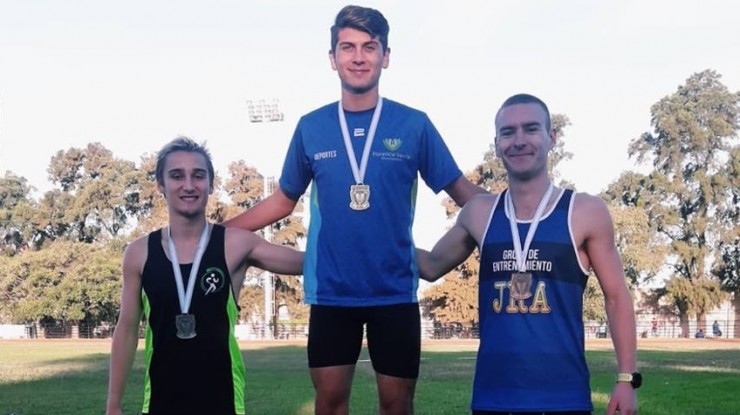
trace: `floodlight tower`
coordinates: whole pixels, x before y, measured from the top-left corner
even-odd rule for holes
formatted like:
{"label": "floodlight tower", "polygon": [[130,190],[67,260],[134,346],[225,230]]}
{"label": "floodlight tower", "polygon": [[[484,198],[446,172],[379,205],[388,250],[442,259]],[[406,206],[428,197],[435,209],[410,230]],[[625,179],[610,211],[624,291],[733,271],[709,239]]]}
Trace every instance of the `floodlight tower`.
{"label": "floodlight tower", "polygon": [[[278,99],[273,99],[269,102],[263,99],[255,100],[247,100],[248,117],[251,123],[271,123],[282,122],[284,118]],[[273,318],[275,314],[274,309],[274,275],[267,271],[263,271],[262,276],[263,280],[264,298],[264,312],[263,325],[267,328],[276,323]],[[275,177],[263,177],[263,200],[274,192],[276,186]],[[273,223],[264,228],[264,236],[267,241],[272,242],[273,230]],[[274,326],[272,330],[264,330],[265,337],[274,338]]]}

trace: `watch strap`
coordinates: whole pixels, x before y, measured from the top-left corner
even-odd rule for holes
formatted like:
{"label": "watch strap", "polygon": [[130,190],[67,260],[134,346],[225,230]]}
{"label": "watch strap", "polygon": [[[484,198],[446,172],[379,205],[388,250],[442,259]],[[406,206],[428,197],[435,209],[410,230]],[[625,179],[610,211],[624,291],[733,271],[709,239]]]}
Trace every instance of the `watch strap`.
{"label": "watch strap", "polygon": [[631,382],[633,377],[634,376],[630,373],[618,373],[616,382]]}

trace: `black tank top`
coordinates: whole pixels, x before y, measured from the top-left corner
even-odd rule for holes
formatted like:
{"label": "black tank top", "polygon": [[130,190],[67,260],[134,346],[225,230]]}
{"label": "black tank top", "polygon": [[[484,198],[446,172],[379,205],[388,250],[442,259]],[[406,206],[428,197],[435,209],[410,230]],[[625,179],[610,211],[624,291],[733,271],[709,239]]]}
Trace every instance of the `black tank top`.
{"label": "black tank top", "polygon": [[[225,258],[224,247],[224,227],[215,224],[198,271],[189,312],[195,316],[197,334],[195,338],[184,340],[176,337],[175,316],[181,313],[172,266],[163,249],[161,229],[151,233],[148,239],[148,255],[142,275],[142,302],[147,323],[146,340],[146,374],[143,413],[151,415],[158,414],[244,414],[244,364],[232,329],[238,318],[238,309],[232,293],[231,278]],[[184,287],[187,287],[192,264],[180,264]]]}

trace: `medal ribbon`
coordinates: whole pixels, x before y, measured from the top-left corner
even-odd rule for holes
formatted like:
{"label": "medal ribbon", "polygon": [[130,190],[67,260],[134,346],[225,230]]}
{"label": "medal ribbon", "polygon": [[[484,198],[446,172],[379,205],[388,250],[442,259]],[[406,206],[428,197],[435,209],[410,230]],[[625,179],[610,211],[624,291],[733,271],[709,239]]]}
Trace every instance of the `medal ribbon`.
{"label": "medal ribbon", "polygon": [[206,223],[199,239],[196,253],[193,259],[192,267],[190,271],[188,283],[187,292],[185,292],[183,280],[175,245],[172,238],[170,226],[168,228],[168,245],[175,281],[177,286],[178,298],[182,314],[187,314],[190,306],[193,294],[196,277],[197,272],[208,241],[208,235],[209,225]]}
{"label": "medal ribbon", "polygon": [[372,119],[364,147],[361,162],[358,169],[356,157],[350,138],[348,127],[341,101],[339,101],[338,106],[339,121],[345,146],[348,156],[356,184],[362,184],[365,176],[370,151],[381,112],[383,98],[379,97]]}
{"label": "medal ribbon", "polygon": [[554,188],[551,182],[546,192],[539,203],[526,236],[524,247],[522,247],[516,219],[516,214],[510,194],[510,188],[505,195],[505,209],[508,216],[513,240],[518,272],[526,272],[526,258],[529,251],[529,248],[546,206],[550,198]]}

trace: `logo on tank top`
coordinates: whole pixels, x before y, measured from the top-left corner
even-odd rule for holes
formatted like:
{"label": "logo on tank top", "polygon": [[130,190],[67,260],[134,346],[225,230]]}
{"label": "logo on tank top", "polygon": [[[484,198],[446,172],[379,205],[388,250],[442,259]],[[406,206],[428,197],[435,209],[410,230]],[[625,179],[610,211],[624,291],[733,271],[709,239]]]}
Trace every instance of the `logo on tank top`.
{"label": "logo on tank top", "polygon": [[206,296],[217,293],[223,289],[226,284],[226,277],[224,272],[219,268],[215,267],[211,267],[206,269],[204,274],[202,274],[199,280],[200,282],[200,287]]}
{"label": "logo on tank top", "polygon": [[500,261],[493,261],[490,266],[490,272],[503,274],[505,279],[510,276],[509,280],[498,281],[494,282],[494,297],[492,306],[494,313],[523,314],[527,313],[532,314],[547,314],[551,312],[550,302],[548,298],[548,286],[546,282],[541,280],[535,283],[532,278],[532,272],[550,273],[553,269],[553,262],[540,257],[540,249],[530,249],[527,254],[526,261],[526,273],[519,272],[516,260],[517,256],[514,250],[503,250]]}

